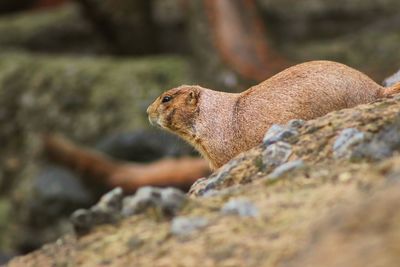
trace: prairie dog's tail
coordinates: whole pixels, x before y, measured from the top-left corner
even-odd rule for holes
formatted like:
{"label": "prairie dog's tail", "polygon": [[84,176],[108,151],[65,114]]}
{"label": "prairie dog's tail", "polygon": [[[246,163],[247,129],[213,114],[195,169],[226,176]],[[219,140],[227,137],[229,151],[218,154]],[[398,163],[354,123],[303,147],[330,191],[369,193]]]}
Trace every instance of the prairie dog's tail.
{"label": "prairie dog's tail", "polygon": [[398,93],[400,93],[400,82],[394,85],[389,87],[383,88],[381,95],[383,97],[388,97]]}

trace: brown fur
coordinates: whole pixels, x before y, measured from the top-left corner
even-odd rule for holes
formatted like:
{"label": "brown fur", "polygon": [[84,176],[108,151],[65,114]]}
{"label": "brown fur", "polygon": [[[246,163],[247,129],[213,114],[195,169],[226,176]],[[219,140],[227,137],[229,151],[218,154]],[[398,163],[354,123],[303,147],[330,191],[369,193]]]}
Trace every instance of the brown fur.
{"label": "brown fur", "polygon": [[[210,166],[214,169],[219,167],[241,152],[245,151],[259,144],[268,128],[273,124],[283,124],[292,119],[300,119],[309,120],[339,109],[348,108],[365,103],[400,92],[400,83],[390,88],[384,88],[362,73],[342,64],[328,61],[313,61],[294,66],[283,71],[263,82],[239,94],[219,92],[197,86],[183,86],[166,91],[150,105],[147,111],[151,122],[180,136],[198,149],[205,158],[209,160]],[[162,98],[167,95],[172,97],[171,101],[162,104]]]}

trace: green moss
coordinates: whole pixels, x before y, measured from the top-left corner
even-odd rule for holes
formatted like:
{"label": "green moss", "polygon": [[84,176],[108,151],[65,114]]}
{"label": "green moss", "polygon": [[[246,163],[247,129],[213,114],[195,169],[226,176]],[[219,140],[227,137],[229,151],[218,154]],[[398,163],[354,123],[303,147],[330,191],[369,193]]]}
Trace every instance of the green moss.
{"label": "green moss", "polygon": [[[26,130],[42,130],[57,129],[86,139],[99,134],[103,135],[111,130],[130,129],[147,125],[147,119],[145,113],[147,107],[162,91],[189,81],[188,67],[183,59],[174,57],[161,57],[145,58],[137,60],[113,60],[109,58],[94,59],[89,57],[83,58],[17,55],[18,54],[1,54],[0,59],[0,94],[4,102],[13,102],[14,108],[18,108],[17,118],[6,118],[9,119],[21,119],[20,126]],[[5,103],[4,110],[9,106]]]}
{"label": "green moss", "polygon": [[9,243],[7,237],[8,223],[10,219],[10,212],[11,206],[9,201],[5,199],[0,199],[0,251],[4,251],[4,249],[8,247]]}
{"label": "green moss", "polygon": [[[305,42],[297,42],[294,44],[288,44],[288,51],[293,51],[292,56],[301,60],[324,59],[338,61],[347,64],[368,74],[379,83],[385,78],[395,72],[399,66],[400,54],[399,52],[400,34],[397,28],[390,27],[386,28],[372,27],[359,32],[358,36],[348,35],[324,39],[309,40]],[[377,42],[371,42],[371,40],[380,40]]]}
{"label": "green moss", "polygon": [[0,46],[3,50],[5,48],[12,49],[19,48],[37,51],[56,52],[79,52],[90,53],[107,52],[107,47],[102,38],[94,31],[89,23],[82,17],[78,6],[73,4],[68,4],[58,8],[49,10],[29,11],[0,17]]}

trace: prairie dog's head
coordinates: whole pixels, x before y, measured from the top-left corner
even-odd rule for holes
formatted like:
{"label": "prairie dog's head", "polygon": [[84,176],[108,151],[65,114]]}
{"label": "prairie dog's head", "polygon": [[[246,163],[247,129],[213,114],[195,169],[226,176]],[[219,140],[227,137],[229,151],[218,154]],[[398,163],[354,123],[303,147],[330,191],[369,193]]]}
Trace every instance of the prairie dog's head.
{"label": "prairie dog's head", "polygon": [[180,135],[187,138],[193,138],[195,134],[193,125],[199,110],[198,105],[200,94],[202,88],[198,86],[193,86],[183,85],[163,93],[148,107],[147,112],[150,123]]}

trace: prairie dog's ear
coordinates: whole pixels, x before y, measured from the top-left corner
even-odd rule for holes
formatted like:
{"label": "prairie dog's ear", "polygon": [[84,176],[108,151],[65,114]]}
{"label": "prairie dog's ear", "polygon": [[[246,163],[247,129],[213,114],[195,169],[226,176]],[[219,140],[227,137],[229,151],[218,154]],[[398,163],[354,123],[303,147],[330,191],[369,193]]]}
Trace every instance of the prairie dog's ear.
{"label": "prairie dog's ear", "polygon": [[188,103],[193,105],[197,103],[199,96],[199,91],[195,89],[193,89],[188,93],[187,102]]}

